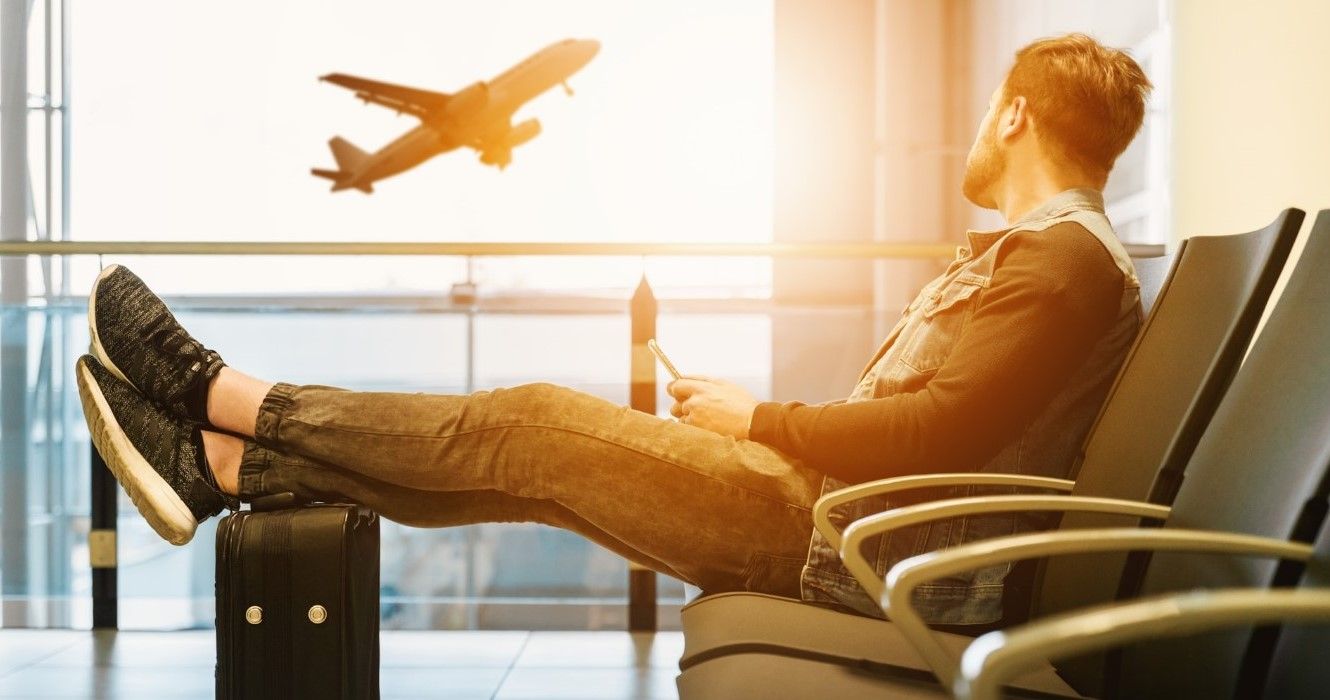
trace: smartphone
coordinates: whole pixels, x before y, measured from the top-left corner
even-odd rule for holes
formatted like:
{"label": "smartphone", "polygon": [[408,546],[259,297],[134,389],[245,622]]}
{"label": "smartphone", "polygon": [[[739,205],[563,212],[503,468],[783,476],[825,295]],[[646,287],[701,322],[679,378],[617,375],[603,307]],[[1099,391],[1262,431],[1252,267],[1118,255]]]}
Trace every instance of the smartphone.
{"label": "smartphone", "polygon": [[648,347],[661,363],[673,378],[675,380],[681,379],[681,375],[671,361],[667,358],[654,339],[649,339],[647,345]]}

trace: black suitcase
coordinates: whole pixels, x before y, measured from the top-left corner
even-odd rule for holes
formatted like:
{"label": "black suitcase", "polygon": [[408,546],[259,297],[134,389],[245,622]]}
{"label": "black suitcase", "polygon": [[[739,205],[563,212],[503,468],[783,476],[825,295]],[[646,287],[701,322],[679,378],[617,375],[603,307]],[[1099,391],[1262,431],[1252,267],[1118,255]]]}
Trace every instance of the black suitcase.
{"label": "black suitcase", "polygon": [[361,506],[338,504],[297,505],[291,498],[271,497],[222,519],[217,530],[216,615],[217,643],[216,698],[272,699],[311,698],[358,700],[379,698],[379,527],[377,514]]}

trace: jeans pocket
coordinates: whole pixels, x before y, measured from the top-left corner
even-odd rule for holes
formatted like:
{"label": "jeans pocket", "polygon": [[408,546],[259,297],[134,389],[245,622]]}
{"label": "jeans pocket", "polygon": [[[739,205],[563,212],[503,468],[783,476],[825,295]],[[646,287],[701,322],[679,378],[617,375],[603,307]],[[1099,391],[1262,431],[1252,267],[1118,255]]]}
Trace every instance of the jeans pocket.
{"label": "jeans pocket", "polygon": [[800,580],[805,559],[801,557],[783,556],[762,552],[752,553],[743,575],[744,590],[800,599]]}

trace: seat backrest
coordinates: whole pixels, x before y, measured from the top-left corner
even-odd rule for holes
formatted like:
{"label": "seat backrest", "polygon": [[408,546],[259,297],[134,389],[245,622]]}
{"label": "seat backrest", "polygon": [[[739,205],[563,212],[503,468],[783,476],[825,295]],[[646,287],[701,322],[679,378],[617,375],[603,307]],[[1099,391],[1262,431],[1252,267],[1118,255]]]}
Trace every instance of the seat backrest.
{"label": "seat backrest", "polygon": [[[1173,270],[1127,357],[1084,446],[1074,491],[1078,495],[1145,500],[1167,456],[1182,457],[1194,440],[1178,442],[1174,439],[1185,425],[1205,426],[1241,360],[1303,220],[1303,212],[1292,209],[1283,212],[1267,227],[1250,233],[1226,236],[1198,236],[1186,240],[1176,254]],[[1056,558],[1041,565],[1032,606],[1039,615],[1075,609],[1114,598],[1125,557],[1110,555]],[[1121,526],[1123,519],[1075,513],[1062,517],[1063,528]]]}
{"label": "seat backrest", "polygon": [[[1263,697],[1269,700],[1309,700],[1330,697],[1330,665],[1327,661],[1327,652],[1330,648],[1330,625],[1305,625],[1289,624],[1281,628],[1264,683]],[[1316,553],[1300,583],[1299,588],[1330,589],[1330,521],[1325,521],[1316,543]]]}
{"label": "seat backrest", "polygon": [[1171,274],[1176,257],[1175,253],[1167,253],[1161,256],[1147,257],[1135,257],[1131,259],[1140,284],[1140,301],[1143,313],[1149,315],[1165,282]]}
{"label": "seat backrest", "polygon": [[[1320,215],[1283,294],[1193,451],[1166,527],[1213,530],[1311,542],[1324,521],[1330,457],[1330,299],[1330,213]],[[1236,630],[1171,642],[1154,642],[1124,651],[1121,684],[1126,697],[1222,697],[1232,691],[1251,635],[1249,630]],[[1140,591],[1145,595],[1205,588],[1269,586],[1279,563],[1261,559],[1162,553],[1151,557]]]}

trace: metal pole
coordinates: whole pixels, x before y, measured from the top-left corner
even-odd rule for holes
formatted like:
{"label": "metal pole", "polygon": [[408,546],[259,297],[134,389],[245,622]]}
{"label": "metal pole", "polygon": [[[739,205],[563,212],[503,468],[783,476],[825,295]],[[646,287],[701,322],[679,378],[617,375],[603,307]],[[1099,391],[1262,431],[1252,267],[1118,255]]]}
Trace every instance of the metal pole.
{"label": "metal pole", "polygon": [[[475,258],[469,255],[466,259],[466,278],[462,292],[467,301],[466,326],[466,368],[464,394],[470,394],[475,392],[475,359],[477,343],[476,338],[476,287],[474,279],[475,265]],[[458,290],[454,287],[453,298],[457,297]]]}
{"label": "metal pole", "polygon": [[[630,303],[631,346],[630,365],[631,380],[630,389],[630,408],[656,415],[656,375],[654,358],[647,346],[647,341],[655,338],[658,303],[644,273]],[[655,631],[657,627],[657,611],[656,572],[629,561],[629,631]]]}
{"label": "metal pole", "polygon": [[[25,397],[27,386],[27,261],[25,257],[0,258],[0,448],[0,582],[0,597],[29,596],[27,561],[27,409]],[[24,241],[27,237],[28,210],[27,143],[27,42],[28,0],[0,0],[0,125],[0,241]],[[23,606],[7,604],[0,608],[0,625],[23,626],[28,620]]]}
{"label": "metal pole", "polygon": [[[45,425],[44,468],[48,494],[46,508],[52,518],[46,541],[47,595],[68,594],[71,586],[70,563],[65,554],[72,543],[63,494],[66,473],[61,469],[60,453],[57,448],[56,425],[64,402],[55,378],[61,374],[56,368],[68,354],[57,354],[64,346],[57,341],[57,326],[64,327],[63,314],[48,309],[44,315],[41,359],[38,372],[38,386],[43,388],[44,411],[42,417]],[[43,114],[44,127],[43,150],[45,155],[42,237],[49,240],[55,238],[55,180],[57,173],[54,150],[57,146],[54,120],[61,107],[54,97],[55,59],[55,45],[59,30],[55,7],[59,0],[47,0],[44,4],[43,31],[44,57]],[[44,287],[43,291],[48,307],[58,292],[51,258],[42,261]],[[48,624],[68,625],[68,609],[51,606],[48,612]]]}
{"label": "metal pole", "polygon": [[91,529],[89,535],[90,564],[92,568],[92,585],[93,629],[116,629],[118,625],[118,594],[117,590],[118,568],[117,545],[118,485],[95,446],[90,445],[91,487]]}

